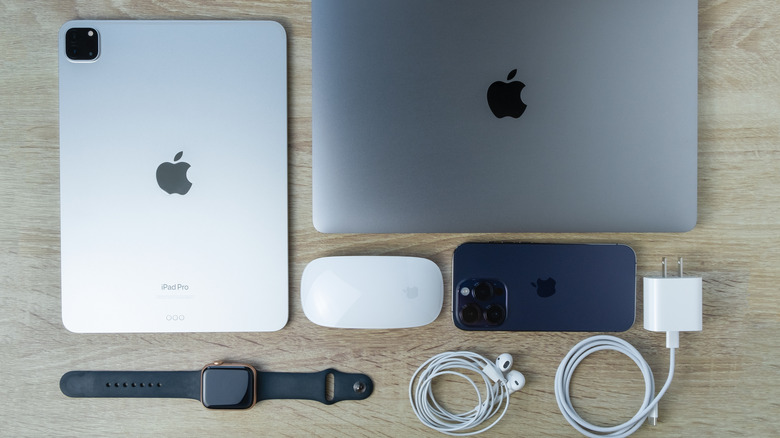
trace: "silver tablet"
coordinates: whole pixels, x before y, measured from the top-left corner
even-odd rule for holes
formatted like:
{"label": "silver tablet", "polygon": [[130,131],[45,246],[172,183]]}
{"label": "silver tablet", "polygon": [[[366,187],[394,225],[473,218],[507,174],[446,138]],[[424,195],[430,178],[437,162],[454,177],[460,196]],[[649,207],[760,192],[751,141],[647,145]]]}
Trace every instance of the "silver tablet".
{"label": "silver tablet", "polygon": [[59,32],[62,291],[62,316],[65,327],[74,332],[174,332],[271,331],[283,328],[288,318],[287,108],[286,79],[286,32],[277,22],[205,21],[70,21]]}

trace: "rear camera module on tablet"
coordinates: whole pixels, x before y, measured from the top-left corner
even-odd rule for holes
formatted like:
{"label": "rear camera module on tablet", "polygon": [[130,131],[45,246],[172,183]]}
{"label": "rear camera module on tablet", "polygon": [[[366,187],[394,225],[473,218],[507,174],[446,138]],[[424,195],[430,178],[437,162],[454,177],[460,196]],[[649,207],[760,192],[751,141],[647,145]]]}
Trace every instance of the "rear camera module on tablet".
{"label": "rear camera module on tablet", "polygon": [[88,61],[96,59],[99,53],[99,39],[98,32],[92,28],[72,28],[67,30],[65,40],[65,52],[67,57],[72,60],[81,61]]}

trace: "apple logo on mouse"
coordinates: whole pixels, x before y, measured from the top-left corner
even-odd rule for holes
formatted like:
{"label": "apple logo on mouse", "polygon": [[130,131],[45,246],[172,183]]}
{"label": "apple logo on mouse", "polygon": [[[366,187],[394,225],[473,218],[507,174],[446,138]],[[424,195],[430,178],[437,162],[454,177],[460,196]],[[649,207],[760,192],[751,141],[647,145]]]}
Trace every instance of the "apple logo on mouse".
{"label": "apple logo on mouse", "polygon": [[547,280],[543,280],[539,277],[535,283],[531,283],[532,286],[536,288],[537,294],[541,297],[545,298],[554,295],[556,291],[555,289],[556,281],[552,278],[548,278]]}
{"label": "apple logo on mouse", "polygon": [[179,162],[183,154],[182,150],[174,156],[174,162],[165,162],[159,165],[156,172],[157,181],[160,188],[169,194],[175,193],[181,195],[185,195],[190,189],[192,184],[187,177],[187,172],[191,165],[186,162]]}
{"label": "apple logo on mouse", "polygon": [[496,117],[501,118],[508,116],[514,118],[519,118],[524,112],[527,106],[522,100],[521,93],[526,84],[520,81],[512,81],[517,72],[517,69],[510,71],[507,77],[507,82],[497,81],[491,84],[487,92],[487,98],[490,109]]}
{"label": "apple logo on mouse", "polygon": [[403,291],[408,299],[413,299],[418,297],[418,288],[415,286],[408,286],[403,289]]}

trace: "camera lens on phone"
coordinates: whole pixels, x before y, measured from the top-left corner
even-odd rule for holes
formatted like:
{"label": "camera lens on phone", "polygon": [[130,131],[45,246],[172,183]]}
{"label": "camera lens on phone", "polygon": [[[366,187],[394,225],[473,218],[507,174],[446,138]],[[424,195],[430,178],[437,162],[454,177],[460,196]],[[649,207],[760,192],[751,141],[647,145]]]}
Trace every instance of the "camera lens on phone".
{"label": "camera lens on phone", "polygon": [[505,318],[505,310],[501,306],[495,305],[491,305],[486,308],[485,313],[485,318],[489,324],[498,325],[504,322]]}
{"label": "camera lens on phone", "polygon": [[481,314],[481,310],[478,305],[474,303],[470,303],[460,309],[460,318],[463,323],[470,325],[474,324],[478,322]]}
{"label": "camera lens on phone", "polygon": [[492,287],[489,283],[485,282],[480,282],[475,285],[473,289],[474,291],[474,297],[478,300],[484,301],[490,299],[493,295],[493,291]]}

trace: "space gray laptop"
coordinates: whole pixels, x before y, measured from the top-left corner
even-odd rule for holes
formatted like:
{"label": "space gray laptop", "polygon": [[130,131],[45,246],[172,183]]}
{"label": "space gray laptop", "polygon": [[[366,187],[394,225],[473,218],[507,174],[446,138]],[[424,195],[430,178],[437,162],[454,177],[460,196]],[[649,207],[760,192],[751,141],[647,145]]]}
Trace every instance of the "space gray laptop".
{"label": "space gray laptop", "polygon": [[61,28],[59,36],[62,294],[62,317],[65,327],[74,332],[186,332],[271,331],[281,329],[288,319],[288,271],[286,33],[280,24],[266,21],[70,21]]}
{"label": "space gray laptop", "polygon": [[312,7],[313,94],[313,222],[318,231],[334,233],[441,232],[680,232],[694,228],[697,214],[697,0],[314,0]]}

